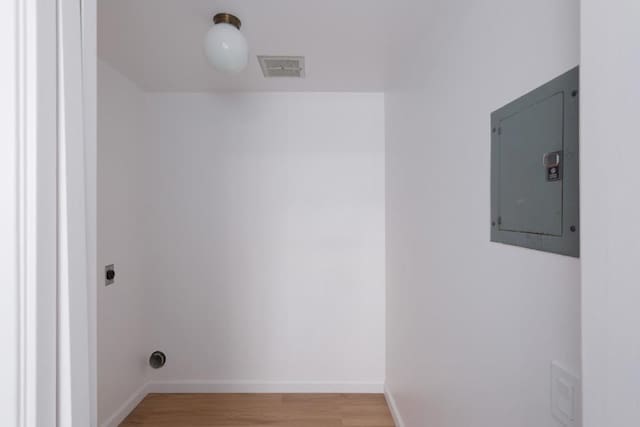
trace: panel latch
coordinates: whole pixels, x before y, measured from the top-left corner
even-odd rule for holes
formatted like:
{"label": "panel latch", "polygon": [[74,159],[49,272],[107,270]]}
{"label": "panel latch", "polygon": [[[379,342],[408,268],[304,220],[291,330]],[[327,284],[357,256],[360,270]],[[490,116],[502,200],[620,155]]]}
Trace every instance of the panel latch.
{"label": "panel latch", "polygon": [[556,151],[554,152],[549,152],[544,154],[543,159],[543,164],[546,170],[546,178],[548,182],[558,181],[562,179],[561,171],[562,155],[562,151]]}

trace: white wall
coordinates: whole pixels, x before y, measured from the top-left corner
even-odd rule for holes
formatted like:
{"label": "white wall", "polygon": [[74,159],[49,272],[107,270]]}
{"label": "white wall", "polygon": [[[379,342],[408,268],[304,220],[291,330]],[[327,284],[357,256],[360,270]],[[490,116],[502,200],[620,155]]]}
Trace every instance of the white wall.
{"label": "white wall", "polygon": [[640,203],[638,196],[640,146],[638,142],[638,126],[640,91],[640,46],[640,4],[633,0],[596,1],[583,0],[581,4],[582,18],[581,76],[582,80],[581,115],[582,220],[583,350],[585,427],[623,427],[640,425],[640,282],[637,269],[640,250]]}
{"label": "white wall", "polygon": [[390,88],[386,95],[387,168],[387,384],[407,427],[557,427],[550,414],[550,362],[555,359],[576,373],[580,373],[580,262],[576,259],[490,242],[490,112],[579,64],[579,1],[467,0],[424,2],[404,0],[393,5],[401,23],[391,41]]}
{"label": "white wall", "polygon": [[0,212],[0,261],[5,268],[3,274],[3,285],[0,291],[0,340],[3,344],[4,351],[0,352],[0,418],[9,425],[17,425],[19,421],[20,393],[20,347],[19,296],[20,290],[18,217],[19,197],[18,167],[19,137],[17,132],[19,116],[18,111],[18,68],[17,64],[18,42],[17,34],[18,10],[16,2],[2,2],[0,6],[0,53],[6,58],[6,65],[0,69],[0,89],[4,95],[0,100],[0,136],[3,142],[0,146],[0,203],[2,207]]}
{"label": "white wall", "polygon": [[384,381],[385,310],[384,305],[384,99],[382,94],[316,93],[268,94],[150,94],[146,96],[148,135],[142,163],[145,201],[144,222],[147,234],[147,297],[153,307],[152,346],[168,353],[168,365],[152,376],[153,381],[168,382],[161,390],[228,390],[235,387],[245,390],[380,390]]}
{"label": "white wall", "polygon": [[[146,279],[142,267],[143,242],[140,227],[147,219],[142,213],[140,200],[144,128],[143,94],[135,85],[105,63],[98,61],[98,160],[97,181],[98,185],[97,250],[98,278],[97,299],[98,347],[97,362],[98,384],[98,419],[100,425],[118,410],[146,381],[146,359],[150,353],[146,326],[149,305],[153,303],[145,292]],[[116,264],[116,283],[109,287],[104,287],[104,265]]]}

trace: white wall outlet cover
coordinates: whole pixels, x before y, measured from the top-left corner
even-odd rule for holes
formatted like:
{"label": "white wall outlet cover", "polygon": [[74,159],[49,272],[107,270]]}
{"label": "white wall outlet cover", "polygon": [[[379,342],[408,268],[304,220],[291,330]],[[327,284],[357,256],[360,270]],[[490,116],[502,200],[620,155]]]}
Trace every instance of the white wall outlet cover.
{"label": "white wall outlet cover", "polygon": [[560,426],[567,427],[581,427],[581,387],[579,378],[572,374],[561,366],[558,362],[552,362],[551,373],[551,410],[553,418],[558,421]]}

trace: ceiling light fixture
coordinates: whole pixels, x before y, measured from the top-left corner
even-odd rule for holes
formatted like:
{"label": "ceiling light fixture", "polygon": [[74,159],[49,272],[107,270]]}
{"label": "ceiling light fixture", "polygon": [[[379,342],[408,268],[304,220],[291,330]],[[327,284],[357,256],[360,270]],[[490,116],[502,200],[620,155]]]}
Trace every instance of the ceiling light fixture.
{"label": "ceiling light fixture", "polygon": [[215,15],[213,19],[214,25],[206,34],[205,43],[205,52],[208,60],[212,66],[221,71],[231,73],[236,73],[240,72],[246,68],[248,61],[248,47],[246,39],[240,31],[241,23],[240,19],[233,15],[228,13],[220,13]]}

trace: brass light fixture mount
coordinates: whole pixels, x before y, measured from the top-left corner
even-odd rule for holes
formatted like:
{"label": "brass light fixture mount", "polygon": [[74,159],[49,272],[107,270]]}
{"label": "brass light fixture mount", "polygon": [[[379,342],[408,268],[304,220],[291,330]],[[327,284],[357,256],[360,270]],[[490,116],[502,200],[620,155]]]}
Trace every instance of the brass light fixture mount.
{"label": "brass light fixture mount", "polygon": [[239,30],[240,30],[241,26],[241,20],[237,17],[236,16],[229,13],[217,13],[213,18],[213,20],[214,24],[225,23],[229,24],[235,27]]}

